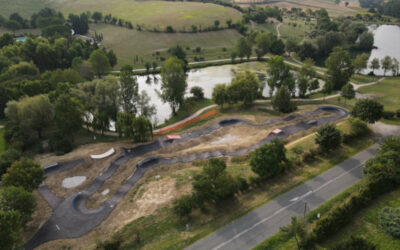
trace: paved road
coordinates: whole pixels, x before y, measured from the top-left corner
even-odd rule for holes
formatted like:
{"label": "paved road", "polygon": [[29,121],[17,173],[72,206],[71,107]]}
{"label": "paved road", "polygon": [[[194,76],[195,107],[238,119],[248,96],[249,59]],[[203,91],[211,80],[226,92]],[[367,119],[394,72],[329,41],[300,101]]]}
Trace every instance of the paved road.
{"label": "paved road", "polygon": [[218,249],[235,250],[241,250],[250,249],[256,246],[267,238],[279,232],[280,227],[289,224],[292,216],[299,216],[303,215],[305,208],[305,203],[308,212],[314,209],[359,181],[362,177],[363,164],[376,153],[379,146],[376,144],[309,181],[280,196],[276,199],[253,211],[205,238],[188,247],[187,250],[214,250]]}

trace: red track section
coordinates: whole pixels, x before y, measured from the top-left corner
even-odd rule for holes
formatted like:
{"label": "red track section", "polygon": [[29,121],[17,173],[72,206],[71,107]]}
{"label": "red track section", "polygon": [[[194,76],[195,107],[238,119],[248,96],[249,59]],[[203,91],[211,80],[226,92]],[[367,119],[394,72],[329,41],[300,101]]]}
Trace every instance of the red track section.
{"label": "red track section", "polygon": [[217,110],[213,109],[202,115],[196,117],[183,123],[177,125],[172,127],[166,128],[162,128],[156,133],[154,133],[159,135],[162,134],[166,132],[170,132],[184,127],[188,125],[205,119],[206,118],[219,113],[219,110]]}

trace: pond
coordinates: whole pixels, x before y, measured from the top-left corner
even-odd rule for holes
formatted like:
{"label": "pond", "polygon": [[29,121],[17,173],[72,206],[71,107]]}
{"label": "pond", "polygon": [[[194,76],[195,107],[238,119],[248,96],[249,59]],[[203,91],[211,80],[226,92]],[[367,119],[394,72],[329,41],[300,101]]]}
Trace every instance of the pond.
{"label": "pond", "polygon": [[27,38],[25,37],[16,37],[15,40],[19,42],[25,42]]}
{"label": "pond", "polygon": [[[269,96],[268,92],[269,90],[268,86],[266,83],[266,76],[267,66],[265,62],[249,62],[241,64],[229,65],[215,66],[191,70],[188,73],[187,82],[188,86],[186,96],[190,96],[190,89],[195,86],[202,87],[206,98],[211,98],[213,89],[216,84],[225,83],[230,83],[233,78],[236,74],[238,72],[249,70],[256,72],[261,82],[266,85],[263,92],[263,96]],[[160,91],[161,81],[161,76],[157,74],[156,75],[140,76],[137,77],[140,93],[144,89],[151,98],[151,103],[156,106],[157,111],[155,124],[160,124],[171,117],[172,111],[168,103],[163,103],[157,92]]]}
{"label": "pond", "polygon": [[[373,58],[377,58],[380,60],[386,56],[395,57],[400,62],[400,26],[394,25],[371,25],[367,28],[374,34],[374,45],[376,48],[372,50],[368,63],[368,68]],[[381,69],[375,71],[375,75],[383,75],[384,71]],[[364,74],[368,74],[368,73],[373,70],[369,68],[363,71]],[[387,72],[386,75],[391,75],[393,72]]]}

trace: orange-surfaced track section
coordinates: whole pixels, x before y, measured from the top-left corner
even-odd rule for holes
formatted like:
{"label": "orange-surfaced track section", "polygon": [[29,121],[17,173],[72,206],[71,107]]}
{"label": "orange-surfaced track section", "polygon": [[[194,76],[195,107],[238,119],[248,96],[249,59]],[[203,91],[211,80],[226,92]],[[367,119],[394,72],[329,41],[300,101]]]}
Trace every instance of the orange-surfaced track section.
{"label": "orange-surfaced track section", "polygon": [[161,128],[157,133],[154,133],[159,135],[167,132],[171,132],[172,131],[177,130],[186,126],[202,120],[206,119],[206,118],[219,113],[219,110],[217,110],[213,109],[202,115],[196,117],[192,119],[186,121],[182,123],[176,125],[172,127],[165,128]]}

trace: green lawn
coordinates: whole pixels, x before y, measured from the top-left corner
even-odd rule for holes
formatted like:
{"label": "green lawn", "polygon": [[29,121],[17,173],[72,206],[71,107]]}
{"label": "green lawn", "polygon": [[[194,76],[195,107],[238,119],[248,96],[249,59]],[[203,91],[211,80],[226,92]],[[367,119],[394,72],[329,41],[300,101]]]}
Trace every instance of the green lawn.
{"label": "green lawn", "polygon": [[350,80],[358,84],[363,84],[373,82],[381,78],[382,77],[376,76],[370,76],[366,75],[354,74]]}
{"label": "green lawn", "polygon": [[385,106],[385,110],[395,111],[400,109],[400,97],[399,99],[400,91],[400,78],[393,78],[391,79],[387,79],[377,84],[369,86],[361,87],[358,91],[363,94],[373,94],[375,95],[374,99],[379,102]]}
{"label": "green lawn", "polygon": [[[229,201],[219,205],[219,210],[212,206],[206,208],[207,212],[203,213],[196,210],[188,221],[181,221],[173,214],[170,206],[159,210],[151,216],[143,217],[133,221],[124,227],[120,232],[124,241],[122,249],[136,249],[140,248],[153,249],[178,249],[186,247],[195,241],[211,233],[235,219],[264,204],[279,195],[312,178],[358,152],[369,146],[373,141],[371,137],[360,138],[351,145],[346,145],[332,155],[319,157],[314,163],[305,165],[299,168],[293,168],[284,175],[271,180],[240,195],[237,200]],[[229,165],[227,169],[232,174],[249,178],[253,175],[248,164],[247,160],[235,160],[235,162]],[[300,145],[305,149],[315,146],[313,136],[310,136],[300,141],[294,145]],[[137,246],[134,239],[137,231],[140,231],[142,246]],[[190,223],[190,232],[185,231],[185,223]],[[163,176],[176,175],[174,171],[171,173],[163,173]],[[346,123],[339,127],[344,130],[348,129]],[[192,172],[188,175],[193,175],[193,170],[187,170]],[[187,175],[183,175],[188,179]]]}
{"label": "green lawn", "polygon": [[[118,65],[130,64],[134,64],[134,59],[138,54],[139,58],[139,62],[135,63],[136,68],[142,68],[146,61],[152,62],[155,61],[160,65],[161,64],[160,57],[168,58],[170,56],[166,50],[178,44],[185,48],[189,61],[194,61],[194,57],[204,57],[205,60],[210,60],[224,58],[230,58],[231,49],[235,46],[240,34],[235,30],[227,30],[211,32],[197,33],[176,33],[170,34],[166,33],[140,32],[110,25],[100,24],[91,24],[91,33],[102,33],[104,37],[102,44],[108,48],[112,48],[116,53],[119,61]],[[201,47],[201,52],[199,53],[192,51],[198,47]],[[161,55],[156,55],[157,51]]]}

